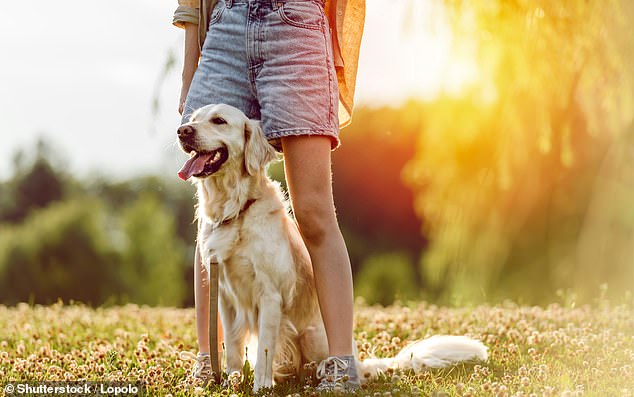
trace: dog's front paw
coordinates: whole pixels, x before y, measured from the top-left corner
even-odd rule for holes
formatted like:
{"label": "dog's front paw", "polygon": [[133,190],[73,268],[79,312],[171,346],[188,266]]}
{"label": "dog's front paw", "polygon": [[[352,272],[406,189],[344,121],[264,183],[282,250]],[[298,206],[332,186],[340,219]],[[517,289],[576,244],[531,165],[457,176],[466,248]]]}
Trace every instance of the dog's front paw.
{"label": "dog's front paw", "polygon": [[255,375],[254,378],[254,382],[253,393],[257,393],[263,389],[272,387],[272,379],[269,377],[265,376],[261,376]]}

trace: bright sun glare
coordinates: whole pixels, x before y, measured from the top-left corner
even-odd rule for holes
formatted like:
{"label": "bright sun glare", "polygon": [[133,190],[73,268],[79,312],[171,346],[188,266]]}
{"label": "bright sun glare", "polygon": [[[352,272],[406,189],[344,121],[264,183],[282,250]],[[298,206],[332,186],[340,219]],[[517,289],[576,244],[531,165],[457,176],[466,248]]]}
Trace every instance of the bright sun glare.
{"label": "bright sun glare", "polygon": [[400,34],[401,39],[397,41],[400,53],[412,56],[408,66],[408,78],[417,91],[415,96],[430,100],[442,94],[453,96],[459,96],[481,83],[481,72],[477,62],[475,42],[458,42],[449,22],[443,5],[437,2],[429,1],[410,1],[401,3],[400,20],[404,21]]}

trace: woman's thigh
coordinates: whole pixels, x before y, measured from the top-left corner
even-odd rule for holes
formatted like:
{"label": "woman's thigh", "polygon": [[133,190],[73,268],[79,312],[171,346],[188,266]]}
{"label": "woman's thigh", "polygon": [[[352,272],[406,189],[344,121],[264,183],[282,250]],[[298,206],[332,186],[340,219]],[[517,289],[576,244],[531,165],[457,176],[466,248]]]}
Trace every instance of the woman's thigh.
{"label": "woman's thigh", "polygon": [[286,178],[294,213],[304,237],[318,236],[336,225],[336,221],[331,179],[331,143],[329,137],[321,136],[290,136],[282,138]]}

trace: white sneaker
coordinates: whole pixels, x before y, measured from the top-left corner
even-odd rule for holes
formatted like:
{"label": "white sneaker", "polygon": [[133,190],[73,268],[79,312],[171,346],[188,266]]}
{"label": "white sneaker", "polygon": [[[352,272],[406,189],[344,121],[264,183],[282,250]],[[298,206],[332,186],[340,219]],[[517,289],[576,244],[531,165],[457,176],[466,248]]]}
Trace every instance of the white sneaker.
{"label": "white sneaker", "polygon": [[191,376],[196,379],[200,379],[203,383],[203,385],[207,385],[210,381],[213,382],[214,378],[212,369],[211,364],[211,359],[210,354],[206,353],[199,353],[196,355],[190,352],[184,351],[179,354],[182,360],[196,361],[191,373]]}
{"label": "white sneaker", "polygon": [[360,382],[357,372],[355,360],[353,356],[336,356],[329,357],[321,362],[317,369],[317,378],[321,380],[316,389],[317,392],[339,391],[357,391],[360,387]]}

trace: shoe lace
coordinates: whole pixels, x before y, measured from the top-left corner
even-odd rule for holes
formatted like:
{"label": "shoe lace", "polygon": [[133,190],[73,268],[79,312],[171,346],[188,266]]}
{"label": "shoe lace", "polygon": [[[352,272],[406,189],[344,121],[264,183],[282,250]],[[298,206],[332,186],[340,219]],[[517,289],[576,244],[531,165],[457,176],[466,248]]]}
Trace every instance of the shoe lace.
{"label": "shoe lace", "polygon": [[206,353],[199,353],[196,355],[188,351],[181,351],[180,354],[180,359],[188,361],[195,361],[194,367],[192,373],[193,376],[197,378],[204,378],[206,379],[210,377],[212,373],[210,358],[210,355]]}
{"label": "shoe lace", "polygon": [[321,379],[321,382],[335,383],[344,382],[346,381],[348,376],[346,372],[348,368],[348,363],[344,360],[338,357],[330,357],[320,362],[317,368],[317,378]]}

